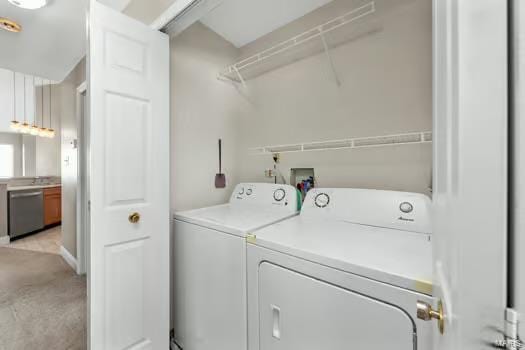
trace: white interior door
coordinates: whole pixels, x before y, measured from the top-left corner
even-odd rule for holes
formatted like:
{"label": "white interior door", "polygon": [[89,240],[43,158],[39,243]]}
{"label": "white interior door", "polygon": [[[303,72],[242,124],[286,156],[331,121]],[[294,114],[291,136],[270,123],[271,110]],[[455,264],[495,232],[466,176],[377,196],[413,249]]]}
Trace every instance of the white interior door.
{"label": "white interior door", "polygon": [[434,295],[444,302],[446,324],[443,336],[436,336],[436,350],[465,350],[490,348],[487,343],[503,339],[494,329],[502,329],[506,304],[507,166],[507,3],[497,0],[434,0],[434,172],[434,190],[435,224],[433,237],[434,243]]}
{"label": "white interior door", "polygon": [[91,349],[169,349],[169,44],[168,37],[95,1],[91,0],[89,14],[88,92],[90,120],[91,160],[90,195],[91,205],[90,255],[88,291],[89,303],[89,337]]}

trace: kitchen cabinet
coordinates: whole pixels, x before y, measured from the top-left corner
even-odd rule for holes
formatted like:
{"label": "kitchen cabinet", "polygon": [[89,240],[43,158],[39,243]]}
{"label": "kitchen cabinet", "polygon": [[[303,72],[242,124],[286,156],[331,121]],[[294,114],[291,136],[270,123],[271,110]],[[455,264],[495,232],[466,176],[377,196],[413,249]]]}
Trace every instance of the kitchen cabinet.
{"label": "kitchen cabinet", "polygon": [[61,222],[61,187],[55,187],[51,188],[44,188],[44,226],[56,224]]}
{"label": "kitchen cabinet", "polygon": [[[0,69],[0,132],[13,132],[10,129],[10,122],[14,113],[14,100],[13,71],[6,69]],[[34,105],[35,103],[33,91],[34,87],[32,77],[28,75],[26,78],[26,93],[24,93],[24,79],[25,75],[22,73],[16,73],[16,111],[23,111],[25,97],[25,103],[27,107],[25,111],[25,120],[31,125],[34,121]]]}

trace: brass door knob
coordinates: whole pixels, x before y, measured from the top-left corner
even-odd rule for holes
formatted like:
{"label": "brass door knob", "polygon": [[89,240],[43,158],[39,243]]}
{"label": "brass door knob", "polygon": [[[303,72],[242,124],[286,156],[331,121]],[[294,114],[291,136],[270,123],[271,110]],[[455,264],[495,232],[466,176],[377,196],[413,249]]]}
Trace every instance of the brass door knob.
{"label": "brass door knob", "polygon": [[417,318],[426,321],[428,321],[435,319],[438,321],[438,327],[440,334],[444,334],[444,319],[443,306],[441,300],[438,303],[438,309],[434,310],[431,305],[425,302],[421,301],[417,301]]}
{"label": "brass door knob", "polygon": [[136,212],[135,212],[131,214],[130,214],[128,218],[129,222],[134,224],[139,222],[140,220],[140,214]]}

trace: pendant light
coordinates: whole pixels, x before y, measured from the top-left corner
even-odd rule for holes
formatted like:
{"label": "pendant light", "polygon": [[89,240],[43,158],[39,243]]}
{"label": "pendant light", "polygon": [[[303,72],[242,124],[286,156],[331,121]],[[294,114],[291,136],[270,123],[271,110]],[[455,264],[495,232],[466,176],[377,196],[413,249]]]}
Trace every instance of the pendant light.
{"label": "pendant light", "polygon": [[28,9],[32,10],[41,8],[47,5],[48,1],[49,0],[8,0],[10,3],[16,6],[24,9]]}
{"label": "pendant light", "polygon": [[37,124],[36,104],[36,97],[35,82],[35,78],[33,75],[33,125],[32,125],[30,130],[30,134],[35,136],[39,135],[39,128]]}
{"label": "pendant light", "polygon": [[26,107],[26,77],[24,74],[23,95],[23,103],[24,121],[21,126],[20,131],[22,133],[26,134],[30,132],[30,126],[28,122],[27,124]]}
{"label": "pendant light", "polygon": [[49,117],[50,123],[48,131],[48,137],[50,138],[54,138],[55,134],[55,132],[53,128],[52,127],[52,108],[51,104],[52,100],[52,85],[50,81],[49,88]]}
{"label": "pendant light", "polygon": [[38,135],[41,137],[46,137],[47,135],[47,130],[44,125],[44,81],[42,77],[41,80],[41,117],[42,125],[39,129],[39,131]]}
{"label": "pendant light", "polygon": [[16,74],[13,70],[13,110],[14,114],[13,119],[10,123],[10,128],[15,131],[17,131],[19,130],[21,126],[20,122],[17,121],[16,114]]}

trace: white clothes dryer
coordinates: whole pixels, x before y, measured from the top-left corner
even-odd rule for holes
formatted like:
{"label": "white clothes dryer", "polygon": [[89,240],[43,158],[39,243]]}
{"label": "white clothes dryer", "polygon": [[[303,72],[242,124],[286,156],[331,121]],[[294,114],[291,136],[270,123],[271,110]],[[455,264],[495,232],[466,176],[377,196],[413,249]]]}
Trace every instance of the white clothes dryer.
{"label": "white clothes dryer", "polygon": [[432,296],[432,259],[431,202],[426,195],[411,193],[356,189],[313,189],[308,193],[300,215],[256,231],[250,236],[247,248],[248,290],[249,350],[427,350],[431,349],[435,323],[418,321],[416,305],[419,300],[435,305]]}

